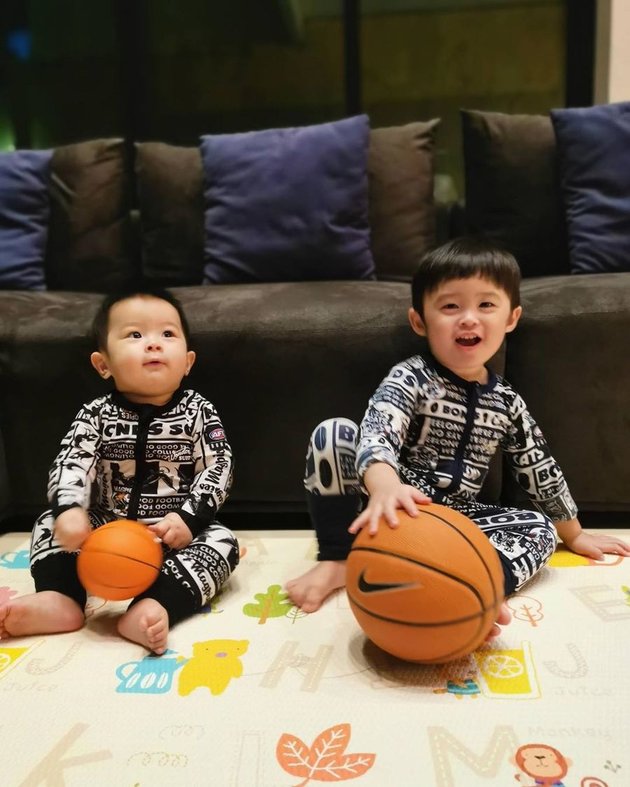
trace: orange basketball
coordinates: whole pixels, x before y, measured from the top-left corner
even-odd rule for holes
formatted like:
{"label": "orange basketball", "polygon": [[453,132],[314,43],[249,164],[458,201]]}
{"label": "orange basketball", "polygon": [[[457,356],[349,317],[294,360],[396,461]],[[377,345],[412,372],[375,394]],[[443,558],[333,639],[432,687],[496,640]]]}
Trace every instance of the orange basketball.
{"label": "orange basketball", "polygon": [[384,650],[402,659],[423,663],[443,663],[466,656],[482,644],[496,619],[504,596],[504,577],[499,557],[484,533],[467,517],[444,506],[432,504],[419,506],[419,514],[415,519],[402,510],[397,511],[399,526],[393,529],[382,521],[375,537],[362,530],[356,537],[347,562],[346,588],[352,611],[367,637]]}
{"label": "orange basketball", "polygon": [[118,520],[98,527],[88,537],[81,548],[77,561],[78,577],[85,588],[91,595],[110,600],[119,600],[132,598],[146,590],[157,579],[162,563],[163,556],[161,544],[155,541],[155,535],[143,524],[128,520]]}

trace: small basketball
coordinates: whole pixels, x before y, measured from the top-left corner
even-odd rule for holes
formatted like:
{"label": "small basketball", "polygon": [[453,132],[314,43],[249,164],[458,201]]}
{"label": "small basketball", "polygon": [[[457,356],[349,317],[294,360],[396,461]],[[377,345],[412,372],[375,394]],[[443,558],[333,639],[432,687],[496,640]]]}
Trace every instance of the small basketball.
{"label": "small basketball", "polygon": [[129,520],[118,520],[98,527],[88,537],[82,546],[77,559],[77,570],[80,581],[90,594],[108,600],[120,600],[132,598],[143,592],[155,581],[161,568],[163,556],[161,544],[155,541],[155,535],[143,524]]}
{"label": "small basketball", "polygon": [[397,511],[399,526],[393,529],[383,520],[377,534],[371,537],[364,529],[355,538],[347,563],[346,587],[351,609],[367,637],[384,651],[405,660],[422,663],[442,663],[461,658],[471,653],[483,643],[497,617],[504,595],[504,577],[499,557],[484,533],[467,517],[444,506],[432,504],[419,506],[417,518],[401,510]]}

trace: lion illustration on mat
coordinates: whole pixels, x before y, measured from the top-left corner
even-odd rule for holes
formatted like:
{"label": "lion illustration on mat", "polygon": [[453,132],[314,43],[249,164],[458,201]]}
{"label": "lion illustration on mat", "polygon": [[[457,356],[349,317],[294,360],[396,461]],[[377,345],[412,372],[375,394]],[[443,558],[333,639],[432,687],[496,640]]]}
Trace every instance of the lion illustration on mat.
{"label": "lion illustration on mat", "polygon": [[194,643],[192,656],[181,669],[178,687],[179,695],[186,696],[199,687],[207,687],[213,695],[218,695],[224,692],[231,680],[242,676],[243,668],[240,658],[247,650],[249,644],[248,640],[218,639]]}

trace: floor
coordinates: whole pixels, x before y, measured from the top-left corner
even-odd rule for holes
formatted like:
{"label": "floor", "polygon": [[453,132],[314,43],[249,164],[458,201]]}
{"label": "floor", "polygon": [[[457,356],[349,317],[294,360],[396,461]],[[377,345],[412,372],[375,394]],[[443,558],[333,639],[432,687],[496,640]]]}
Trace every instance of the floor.
{"label": "floor", "polygon": [[[544,772],[527,768],[525,754],[550,758],[555,783],[573,787],[627,787],[630,783],[630,682],[627,677],[630,636],[630,560],[610,556],[598,563],[560,550],[524,591],[508,600],[514,618],[498,639],[460,660],[443,665],[420,665],[395,659],[365,639],[343,591],[334,596],[317,613],[306,615],[291,605],[282,589],[286,580],[314,564],[315,544],[311,530],[236,531],[248,554],[220,594],[199,614],[173,628],[167,653],[159,659],[116,635],[115,621],[126,603],[90,598],[84,629],[67,634],[25,637],[0,642],[0,782],[3,786],[56,784],[77,787],[151,786],[288,787],[350,780],[359,787],[488,787],[540,783]],[[9,599],[33,589],[28,566],[28,532],[0,535],[0,598]]]}

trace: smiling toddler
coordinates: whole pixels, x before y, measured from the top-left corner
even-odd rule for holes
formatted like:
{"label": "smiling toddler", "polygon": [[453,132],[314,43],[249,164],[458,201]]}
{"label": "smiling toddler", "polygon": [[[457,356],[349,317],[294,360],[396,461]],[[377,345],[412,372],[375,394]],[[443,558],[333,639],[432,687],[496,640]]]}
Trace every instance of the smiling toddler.
{"label": "smiling toddler", "polygon": [[[412,357],[394,366],[373,394],[360,426],[343,417],[325,421],[314,430],[307,452],[305,484],[309,510],[319,544],[318,564],[285,586],[292,601],[306,612],[314,612],[333,591],[345,585],[346,559],[356,533],[365,526],[374,535],[382,516],[390,527],[397,527],[397,508],[417,517],[417,506],[433,501],[457,510],[475,522],[495,547],[503,567],[506,595],[518,590],[546,564],[555,549],[558,535],[572,551],[598,560],[606,551],[630,556],[630,547],[616,537],[584,533],[577,517],[577,509],[564,477],[541,432],[518,392],[486,365],[521,319],[519,268],[514,257],[477,237],[458,238],[426,254],[412,281],[412,305],[408,313],[411,329],[428,340],[429,351]],[[477,499],[493,456],[501,449],[516,479],[531,500],[535,510],[511,508],[481,502]],[[509,623],[510,613],[504,604],[497,623]],[[490,636],[500,633],[496,625]]]}

